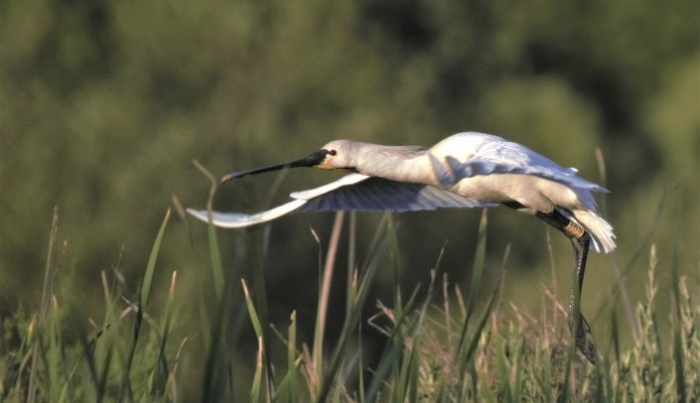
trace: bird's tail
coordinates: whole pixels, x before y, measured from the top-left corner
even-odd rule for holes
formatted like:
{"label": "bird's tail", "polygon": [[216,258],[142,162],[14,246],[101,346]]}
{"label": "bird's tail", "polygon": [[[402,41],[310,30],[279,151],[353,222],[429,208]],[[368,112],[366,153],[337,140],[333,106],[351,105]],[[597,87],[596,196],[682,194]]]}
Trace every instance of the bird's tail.
{"label": "bird's tail", "polygon": [[592,239],[592,248],[599,253],[608,253],[614,250],[616,246],[614,239],[615,237],[612,226],[595,212],[590,210],[586,211],[582,210],[574,210],[571,211],[576,221],[580,223],[589,233]]}

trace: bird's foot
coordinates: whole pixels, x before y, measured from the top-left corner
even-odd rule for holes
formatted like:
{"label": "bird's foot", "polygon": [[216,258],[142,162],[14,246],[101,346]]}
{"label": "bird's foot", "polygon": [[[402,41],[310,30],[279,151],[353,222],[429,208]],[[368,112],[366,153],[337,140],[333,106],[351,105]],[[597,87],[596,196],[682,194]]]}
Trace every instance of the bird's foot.
{"label": "bird's foot", "polygon": [[[581,313],[577,314],[569,313],[567,320],[572,335],[574,335],[577,349],[593,364],[595,363],[595,348],[592,339],[590,326],[583,315]],[[577,327],[576,319],[578,319],[578,325]]]}

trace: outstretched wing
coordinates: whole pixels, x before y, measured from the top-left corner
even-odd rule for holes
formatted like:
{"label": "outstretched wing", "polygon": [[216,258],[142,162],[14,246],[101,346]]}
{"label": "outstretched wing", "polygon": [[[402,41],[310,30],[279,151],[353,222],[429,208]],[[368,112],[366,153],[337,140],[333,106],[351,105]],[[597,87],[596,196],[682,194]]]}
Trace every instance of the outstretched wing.
{"label": "outstretched wing", "polygon": [[[438,208],[457,208],[490,207],[496,204],[476,201],[430,186],[397,182],[380,178],[357,174],[351,174],[321,187],[295,193],[291,195],[295,200],[272,209],[252,215],[216,212],[212,213],[213,225],[224,228],[241,228],[266,222],[295,211],[315,212],[334,211],[387,211],[402,212],[428,210],[434,210]],[[208,222],[207,211],[188,209],[188,213],[201,220]]]}
{"label": "outstretched wing", "polygon": [[[343,186],[329,192],[319,192],[323,187],[302,192],[293,192],[291,196],[299,200],[307,200],[307,204],[300,207],[299,211],[312,211],[316,212],[325,211],[385,211],[402,212],[432,210],[439,208],[459,208],[490,207],[496,205],[466,198],[456,194],[427,185],[398,182],[376,177],[367,177],[366,179],[351,186]],[[361,174],[353,174],[346,177]]]}
{"label": "outstretched wing", "polygon": [[[267,222],[273,220],[289,213],[297,209],[305,203],[305,201],[300,200],[296,200],[256,214],[249,215],[240,213],[229,213],[212,211],[212,222],[214,226],[222,228],[242,228]],[[205,222],[209,222],[207,210],[198,210],[187,208],[187,213],[200,220]]]}
{"label": "outstretched wing", "polygon": [[[593,191],[607,193],[607,189],[577,176],[577,170],[573,168],[564,168],[546,157],[528,148],[517,143],[511,142],[496,136],[488,136],[489,140],[483,143],[470,158],[464,161],[447,155],[446,159],[449,169],[446,174],[443,167],[436,167],[436,172],[442,172],[442,177],[457,180],[478,175],[501,174],[506,173],[532,175],[558,182],[568,186]],[[433,161],[434,167],[437,161]]]}

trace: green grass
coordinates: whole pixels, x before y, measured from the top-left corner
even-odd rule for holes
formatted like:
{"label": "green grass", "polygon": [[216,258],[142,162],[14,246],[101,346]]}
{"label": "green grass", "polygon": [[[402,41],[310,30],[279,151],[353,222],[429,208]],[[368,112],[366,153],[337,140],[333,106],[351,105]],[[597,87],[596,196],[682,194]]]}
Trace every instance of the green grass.
{"label": "green grass", "polygon": [[[659,266],[655,246],[651,246],[645,299],[636,303],[635,317],[639,335],[630,346],[621,343],[615,313],[610,317],[611,329],[609,340],[596,340],[599,345],[607,346],[595,366],[573,353],[563,309],[552,294],[544,292],[545,309],[535,318],[524,309],[501,302],[500,285],[486,292],[482,279],[486,246],[486,214],[482,217],[468,295],[464,295],[441,271],[439,257],[423,293],[404,293],[397,284],[401,267],[391,216],[386,215],[379,224],[364,260],[351,253],[348,261],[345,318],[338,338],[332,343],[324,343],[332,280],[338,266],[336,251],[344,223],[349,220],[350,250],[354,250],[354,215],[338,214],[328,243],[319,238],[319,284],[314,340],[300,340],[296,312],[289,312],[289,322],[272,328],[267,315],[265,283],[262,270],[253,270],[253,279],[241,278],[239,267],[224,270],[215,229],[209,227],[208,238],[211,282],[202,281],[196,301],[180,298],[176,271],[167,276],[156,276],[158,253],[171,216],[167,212],[153,245],[138,292],[130,294],[119,271],[103,273],[104,313],[100,321],[90,321],[65,304],[55,289],[56,218],[51,231],[41,306],[37,312],[19,312],[2,322],[2,357],[0,361],[0,401],[16,402],[131,401],[282,401],[287,402],[524,401],[697,401],[700,397],[700,306],[689,293],[687,279],[678,275],[678,262],[662,265],[673,271],[672,312],[659,312],[654,308],[659,295],[656,277]],[[363,308],[368,307],[368,291],[378,270],[386,269],[387,259],[394,268],[394,294],[391,301],[377,302],[375,316],[362,317]],[[369,327],[386,340],[378,360],[369,368],[359,333]],[[253,360],[237,352],[238,343],[252,327],[258,345]],[[168,293],[162,304],[152,303],[156,278],[169,278]],[[195,311],[199,328],[184,327],[184,312]],[[661,323],[670,316],[671,332],[664,332]],[[479,293],[486,294],[485,302],[478,299]]]}

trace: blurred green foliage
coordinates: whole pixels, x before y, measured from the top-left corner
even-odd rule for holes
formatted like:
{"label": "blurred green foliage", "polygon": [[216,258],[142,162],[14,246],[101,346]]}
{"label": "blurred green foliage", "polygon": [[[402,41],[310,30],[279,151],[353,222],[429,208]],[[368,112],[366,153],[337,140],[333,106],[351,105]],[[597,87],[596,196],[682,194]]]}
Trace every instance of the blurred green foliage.
{"label": "blurred green foliage", "polygon": [[[563,165],[579,167],[583,177],[600,181],[594,150],[600,146],[606,162],[607,212],[619,238],[618,258],[592,257],[584,293],[584,311],[605,305],[614,276],[611,261],[629,266],[627,281],[634,295],[641,295],[644,277],[632,257],[654,225],[655,208],[664,197],[666,207],[653,235],[661,254],[671,255],[671,235],[676,227],[680,268],[697,280],[700,188],[696,175],[700,168],[700,10],[698,2],[637,0],[576,2],[538,1],[282,1],[85,1],[11,0],[0,3],[0,296],[3,309],[14,310],[18,304],[36,305],[53,207],[59,208],[61,249],[58,280],[77,302],[92,302],[100,292],[99,272],[118,267],[129,273],[140,273],[162,217],[174,194],[187,206],[204,207],[209,184],[190,163],[195,158],[216,174],[302,156],[335,137],[384,143],[431,145],[456,131],[477,130],[502,135],[539,151]],[[308,226],[326,235],[331,215],[286,217],[273,225],[266,259],[247,247],[261,230],[222,233],[224,261],[240,258],[266,266],[272,318],[286,318],[291,309],[299,309],[300,325],[314,322],[302,309],[312,303],[313,294],[289,284],[315,283],[318,252]],[[444,263],[452,279],[464,279],[472,257],[478,212],[446,211],[397,216],[407,289],[425,281],[442,245],[449,240]],[[544,224],[506,210],[490,212],[491,267],[498,268],[504,247],[512,244],[506,286],[514,299],[539,301],[540,283],[550,275]],[[219,190],[217,210],[256,211],[285,199],[289,190],[308,188],[333,179],[333,174],[302,171],[288,173],[280,189],[271,194],[274,176],[246,179]],[[161,265],[193,279],[204,244],[205,225],[191,222],[189,227],[173,223],[163,244]],[[568,278],[570,249],[565,239],[552,235],[558,276]],[[369,238],[377,215],[364,215],[358,229]],[[378,292],[388,274],[377,276]],[[560,281],[563,296],[568,281]]]}

